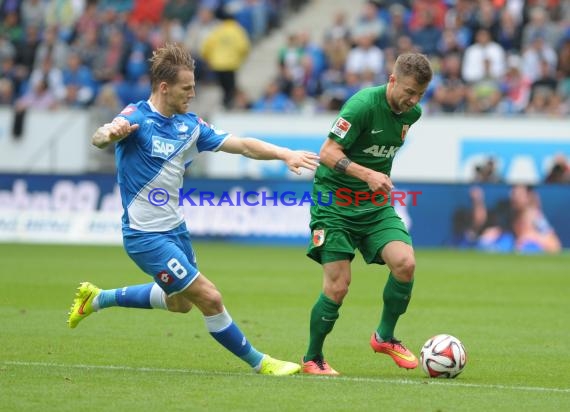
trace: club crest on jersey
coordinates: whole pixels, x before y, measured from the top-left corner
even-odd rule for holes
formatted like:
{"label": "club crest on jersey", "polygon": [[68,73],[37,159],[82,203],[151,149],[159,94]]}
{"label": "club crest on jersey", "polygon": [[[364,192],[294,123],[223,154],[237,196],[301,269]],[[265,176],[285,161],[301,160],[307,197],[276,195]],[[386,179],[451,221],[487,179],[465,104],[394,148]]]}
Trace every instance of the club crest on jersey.
{"label": "club crest on jersey", "polygon": [[351,126],[351,123],[341,117],[339,117],[334,125],[331,130],[331,132],[341,138],[341,139],[345,137]]}
{"label": "club crest on jersey", "polygon": [[187,124],[183,122],[176,122],[175,124],[176,128],[179,133],[185,133],[187,132],[189,128]]}
{"label": "club crest on jersey", "polygon": [[410,125],[405,124],[404,126],[403,124],[401,135],[401,140],[404,141],[405,141],[406,135],[410,127]]}
{"label": "club crest on jersey", "polygon": [[159,136],[152,136],[152,151],[151,155],[154,157],[160,157],[158,158],[168,159],[180,146],[184,142],[179,142],[172,140],[166,139]]}
{"label": "club crest on jersey", "polygon": [[317,247],[322,245],[324,243],[325,237],[325,230],[323,229],[314,229],[313,232],[312,237],[313,245]]}

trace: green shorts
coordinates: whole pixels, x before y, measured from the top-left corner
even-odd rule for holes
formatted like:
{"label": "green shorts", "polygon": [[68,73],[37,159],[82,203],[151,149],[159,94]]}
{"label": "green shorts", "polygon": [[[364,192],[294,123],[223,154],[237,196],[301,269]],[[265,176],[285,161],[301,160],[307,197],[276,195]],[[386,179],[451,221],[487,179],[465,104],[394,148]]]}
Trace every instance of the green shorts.
{"label": "green shorts", "polygon": [[[412,240],[403,222],[392,207],[386,207],[377,210],[366,216],[361,216],[355,221],[353,216],[345,216],[329,211],[335,216],[327,216],[321,212],[311,214],[311,239],[307,251],[307,256],[321,264],[347,259],[352,261],[355,255],[355,250],[358,249],[367,263],[385,264],[381,257],[382,250],[386,244],[392,241],[401,241],[412,246]],[[362,225],[363,221],[367,223]]]}

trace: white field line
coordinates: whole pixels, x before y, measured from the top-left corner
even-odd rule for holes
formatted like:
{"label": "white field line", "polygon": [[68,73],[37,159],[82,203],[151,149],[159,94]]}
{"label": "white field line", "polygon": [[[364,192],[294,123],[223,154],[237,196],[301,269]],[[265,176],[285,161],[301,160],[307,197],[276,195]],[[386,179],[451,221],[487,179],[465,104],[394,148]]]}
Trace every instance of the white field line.
{"label": "white field line", "polygon": [[[528,386],[519,386],[495,384],[482,384],[459,382],[455,380],[437,380],[433,379],[427,380],[394,379],[390,378],[372,377],[353,377],[349,376],[325,377],[301,375],[303,379],[322,379],[338,381],[379,383],[385,383],[399,385],[432,385],[481,389],[508,390],[532,392],[570,393],[570,388],[555,388]],[[210,371],[191,369],[165,368],[141,367],[135,367],[120,365],[98,365],[76,364],[63,364],[44,362],[4,361],[2,365],[11,366],[34,367],[46,367],[51,368],[74,369],[114,370],[148,373],[184,374],[210,376],[260,376],[251,373],[241,372],[232,372]]]}

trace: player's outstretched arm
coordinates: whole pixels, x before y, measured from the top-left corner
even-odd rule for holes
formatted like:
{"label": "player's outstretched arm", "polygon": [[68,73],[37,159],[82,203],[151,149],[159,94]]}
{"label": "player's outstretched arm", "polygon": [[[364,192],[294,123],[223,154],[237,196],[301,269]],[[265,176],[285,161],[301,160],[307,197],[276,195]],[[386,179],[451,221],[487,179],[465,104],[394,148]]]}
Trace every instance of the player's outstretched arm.
{"label": "player's outstretched arm", "polygon": [[246,137],[242,138],[231,135],[224,142],[220,148],[221,151],[229,153],[238,154],[257,160],[281,160],[287,164],[289,170],[297,174],[301,174],[301,167],[310,170],[315,170],[318,165],[318,158],[317,154],[311,152],[299,150],[300,151],[294,151],[290,149],[265,142],[258,139]]}
{"label": "player's outstretched arm", "polygon": [[348,175],[359,179],[367,183],[371,191],[376,191],[380,190],[384,192],[388,193],[393,189],[393,185],[389,176],[385,174],[363,166],[348,159],[342,146],[334,140],[329,138],[325,142],[322,147],[320,153],[320,157],[321,163],[334,170],[340,173],[344,173]]}
{"label": "player's outstretched arm", "polygon": [[117,117],[110,123],[105,124],[97,129],[93,135],[91,140],[93,145],[101,149],[105,148],[110,144],[118,141],[126,137],[140,126],[136,124],[131,125],[127,120],[121,117]]}

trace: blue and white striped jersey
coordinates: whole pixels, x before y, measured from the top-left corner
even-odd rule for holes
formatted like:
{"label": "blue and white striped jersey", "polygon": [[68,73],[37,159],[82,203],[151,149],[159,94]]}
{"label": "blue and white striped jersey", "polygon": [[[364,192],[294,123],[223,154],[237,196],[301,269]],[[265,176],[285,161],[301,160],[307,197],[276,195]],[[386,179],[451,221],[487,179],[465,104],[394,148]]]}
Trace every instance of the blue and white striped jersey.
{"label": "blue and white striped jersey", "polygon": [[[179,190],[183,185],[183,177],[186,169],[200,151],[217,151],[230,134],[217,130],[193,113],[177,114],[167,118],[159,113],[149,101],[141,101],[125,108],[118,116],[125,118],[132,124],[139,124],[139,128],[116,144],[115,152],[119,187],[124,211],[122,220],[123,224],[123,233],[128,233],[132,230],[148,232],[163,232],[175,228],[184,221],[182,208],[179,204]],[[148,200],[153,189],[162,189],[168,196],[167,203],[158,207]]]}

